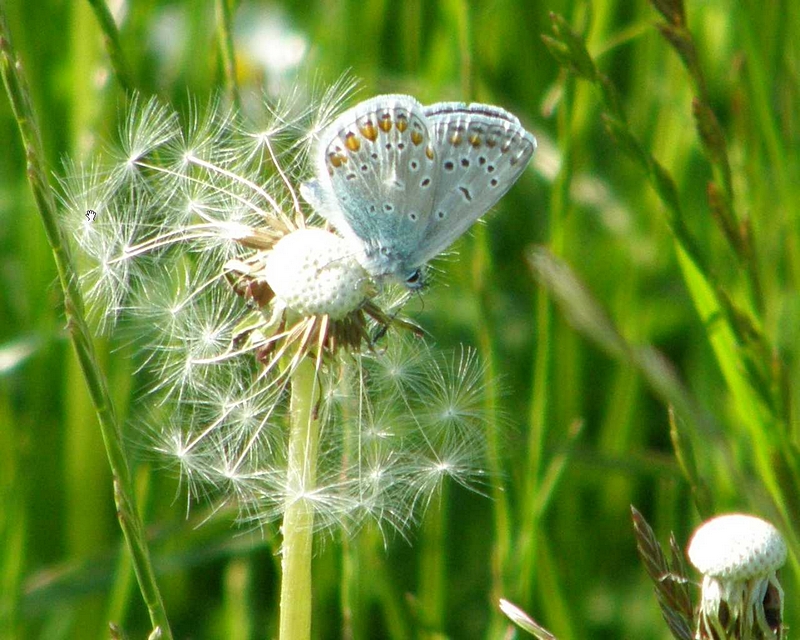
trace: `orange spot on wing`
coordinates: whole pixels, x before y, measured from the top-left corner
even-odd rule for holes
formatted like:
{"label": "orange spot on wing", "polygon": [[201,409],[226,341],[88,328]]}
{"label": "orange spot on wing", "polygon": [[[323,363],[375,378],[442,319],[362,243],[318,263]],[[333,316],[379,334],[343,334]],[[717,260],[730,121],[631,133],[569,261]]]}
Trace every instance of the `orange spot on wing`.
{"label": "orange spot on wing", "polygon": [[434,153],[433,148],[429,145],[428,145],[425,150],[426,157],[430,160],[434,160]]}
{"label": "orange spot on wing", "polygon": [[337,168],[341,167],[347,160],[346,156],[340,154],[335,152],[331,152],[328,157],[330,163],[333,167]]}
{"label": "orange spot on wing", "polygon": [[411,140],[414,145],[417,146],[422,143],[423,139],[424,139],[422,133],[416,130],[411,132]]}
{"label": "orange spot on wing", "polygon": [[381,130],[388,133],[391,129],[393,124],[391,117],[389,113],[382,115],[379,121],[378,125]]}
{"label": "orange spot on wing", "polygon": [[396,122],[396,127],[401,133],[405,131],[408,127],[408,121],[406,117],[402,115],[399,115]]}
{"label": "orange spot on wing", "polygon": [[373,143],[377,139],[378,133],[372,121],[368,121],[360,126],[359,125],[359,130],[364,137]]}
{"label": "orange spot on wing", "polygon": [[361,145],[360,141],[354,132],[348,132],[345,137],[345,145],[351,152],[356,152],[360,149]]}
{"label": "orange spot on wing", "polygon": [[481,139],[479,135],[475,134],[470,134],[468,138],[468,142],[474,147],[479,147],[481,144]]}

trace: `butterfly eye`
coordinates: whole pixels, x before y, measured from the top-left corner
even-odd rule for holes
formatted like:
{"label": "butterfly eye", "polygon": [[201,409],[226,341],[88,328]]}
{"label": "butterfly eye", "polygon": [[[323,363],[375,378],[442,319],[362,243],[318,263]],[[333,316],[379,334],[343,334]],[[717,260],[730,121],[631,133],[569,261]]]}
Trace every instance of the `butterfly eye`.
{"label": "butterfly eye", "polygon": [[421,271],[421,269],[417,269],[407,276],[405,282],[406,286],[410,289],[414,289],[414,290],[422,288],[424,283]]}

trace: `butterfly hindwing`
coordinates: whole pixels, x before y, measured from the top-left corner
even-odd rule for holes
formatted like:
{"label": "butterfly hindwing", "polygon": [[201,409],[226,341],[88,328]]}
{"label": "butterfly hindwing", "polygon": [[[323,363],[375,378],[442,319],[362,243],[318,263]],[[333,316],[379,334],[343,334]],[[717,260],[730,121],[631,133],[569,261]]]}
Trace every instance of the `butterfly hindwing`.
{"label": "butterfly hindwing", "polygon": [[536,147],[535,138],[523,128],[516,117],[502,109],[488,105],[445,102],[434,104],[424,108],[439,169],[435,195],[427,229],[421,241],[407,258],[410,265],[421,265],[445,250],[500,199],[516,181],[527,166]]}

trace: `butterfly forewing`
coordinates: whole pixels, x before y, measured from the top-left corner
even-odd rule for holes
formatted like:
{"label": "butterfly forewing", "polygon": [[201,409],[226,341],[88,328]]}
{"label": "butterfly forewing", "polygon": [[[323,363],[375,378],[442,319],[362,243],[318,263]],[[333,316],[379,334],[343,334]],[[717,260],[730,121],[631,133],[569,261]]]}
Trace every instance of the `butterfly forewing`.
{"label": "butterfly forewing", "polygon": [[421,265],[445,250],[500,199],[516,181],[528,165],[536,146],[535,138],[523,128],[516,117],[502,109],[487,105],[446,102],[431,105],[424,108],[439,169],[435,194],[432,202],[428,225],[423,240],[408,257],[408,265]]}
{"label": "butterfly forewing", "polygon": [[338,118],[323,134],[318,160],[318,172],[323,180],[327,176],[340,209],[341,219],[335,214],[329,217],[340,232],[347,235],[351,232],[362,241],[368,262],[375,275],[387,273],[423,242],[436,188],[438,168],[422,106],[410,96],[378,96],[361,103]]}

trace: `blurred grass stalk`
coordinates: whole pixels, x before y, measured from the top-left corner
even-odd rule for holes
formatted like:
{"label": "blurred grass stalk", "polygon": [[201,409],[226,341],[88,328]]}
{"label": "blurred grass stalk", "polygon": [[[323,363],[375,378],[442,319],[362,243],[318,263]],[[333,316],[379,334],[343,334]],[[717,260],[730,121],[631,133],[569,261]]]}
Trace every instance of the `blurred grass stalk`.
{"label": "blurred grass stalk", "polygon": [[[532,371],[530,412],[528,418],[528,433],[527,454],[524,479],[524,491],[519,512],[519,564],[516,596],[523,602],[530,602],[536,583],[542,587],[546,578],[536,575],[540,568],[542,549],[547,547],[541,525],[547,502],[542,502],[543,496],[549,495],[544,486],[548,475],[545,471],[548,464],[545,452],[553,415],[552,403],[556,393],[553,382],[556,353],[556,344],[554,310],[550,293],[544,288],[537,293],[535,310],[536,322],[535,359]],[[558,144],[561,155],[560,171],[553,185],[548,212],[550,244],[557,253],[563,252],[566,230],[565,221],[568,215],[573,172],[572,153],[574,78],[565,77],[557,117]],[[554,590],[544,603],[550,623],[565,637],[572,637],[574,632],[568,615],[560,615],[568,610],[561,591]]]}
{"label": "blurred grass stalk", "polygon": [[[514,570],[512,535],[513,531],[508,494],[504,477],[501,430],[498,420],[499,397],[496,328],[492,322],[492,259],[487,228],[476,224],[471,250],[470,287],[481,311],[477,316],[476,334],[478,341],[478,350],[485,365],[483,380],[486,389],[484,407],[487,418],[488,467],[490,473],[493,522],[493,542],[491,564],[491,600],[496,601],[508,590],[510,577]],[[443,493],[434,512],[429,514],[423,530],[422,559],[420,563],[420,600],[424,618],[428,627],[444,633],[446,625],[445,613],[448,585],[446,565],[447,545],[446,526],[447,494]],[[472,6],[464,0],[452,0],[443,4],[446,15],[456,26],[461,99],[466,101],[481,100],[481,96],[476,95],[475,45]],[[488,625],[488,637],[495,637],[502,633],[504,620],[493,607]]]}
{"label": "blurred grass stalk", "polygon": [[172,638],[171,632],[146,543],[144,527],[138,513],[130,472],[122,440],[122,436],[111,400],[106,379],[98,364],[90,332],[84,317],[83,304],[72,260],[58,224],[57,211],[53,191],[47,177],[40,133],[21,63],[15,57],[9,38],[5,15],[0,7],[0,65],[4,83],[19,130],[26,156],[27,172],[33,196],[40,214],[56,265],[63,293],[68,330],[98,417],[109,463],[114,479],[114,494],[118,517],[133,563],[143,598],[147,607],[154,630],[153,637]]}
{"label": "blurred grass stalk", "polygon": [[134,87],[131,80],[131,75],[121,48],[119,32],[113,16],[106,3],[102,0],[88,0],[103,35],[110,62],[117,80],[126,92],[132,91]]}
{"label": "blurred grass stalk", "polygon": [[225,77],[226,91],[233,107],[238,111],[241,106],[241,101],[237,79],[237,72],[236,59],[232,29],[233,16],[232,15],[231,4],[230,0],[215,0],[215,10],[218,33],[219,49]]}

